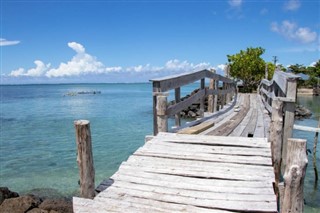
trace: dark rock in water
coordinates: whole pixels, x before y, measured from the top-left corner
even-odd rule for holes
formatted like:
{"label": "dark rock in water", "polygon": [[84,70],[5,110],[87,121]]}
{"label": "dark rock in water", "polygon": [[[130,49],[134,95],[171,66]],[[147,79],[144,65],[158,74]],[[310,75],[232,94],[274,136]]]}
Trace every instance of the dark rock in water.
{"label": "dark rock in water", "polygon": [[51,198],[60,199],[65,197],[60,193],[59,192],[58,190],[51,188],[36,188],[26,192],[28,194],[32,194],[41,198],[44,200],[44,199]]}
{"label": "dark rock in water", "polygon": [[27,195],[22,197],[10,198],[3,201],[3,202],[0,206],[0,213],[13,213],[11,212],[20,213],[24,213],[29,211],[27,210],[30,210],[36,207],[41,203],[41,199],[33,195]]}
{"label": "dark rock in water", "polygon": [[19,194],[15,192],[10,191],[7,187],[0,187],[0,206],[5,199],[19,197]]}
{"label": "dark rock in water", "polygon": [[50,211],[50,213],[53,211],[64,213],[72,213],[73,211],[72,201],[71,200],[61,199],[45,199],[39,206],[39,208],[45,210]]}
{"label": "dark rock in water", "polygon": [[0,206],[0,213],[73,213],[73,207],[71,199],[62,198],[46,199],[42,198],[47,197],[54,195],[57,197],[57,191],[53,189],[34,189],[33,191],[37,193],[38,195],[29,194],[19,197],[18,193],[10,191],[7,187],[0,187],[0,194],[3,201]]}
{"label": "dark rock in water", "polygon": [[295,118],[297,119],[301,119],[310,118],[312,114],[312,112],[308,109],[305,107],[301,105],[296,105],[295,114]]}

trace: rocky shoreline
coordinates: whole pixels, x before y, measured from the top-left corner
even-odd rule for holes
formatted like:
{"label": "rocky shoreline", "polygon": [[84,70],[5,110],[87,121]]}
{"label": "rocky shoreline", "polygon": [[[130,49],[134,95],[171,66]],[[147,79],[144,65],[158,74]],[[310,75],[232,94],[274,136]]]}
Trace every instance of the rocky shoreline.
{"label": "rocky shoreline", "polygon": [[63,198],[56,199],[41,197],[31,194],[21,196],[16,192],[11,191],[6,187],[0,187],[0,213],[58,213],[73,213],[72,201],[71,199]]}

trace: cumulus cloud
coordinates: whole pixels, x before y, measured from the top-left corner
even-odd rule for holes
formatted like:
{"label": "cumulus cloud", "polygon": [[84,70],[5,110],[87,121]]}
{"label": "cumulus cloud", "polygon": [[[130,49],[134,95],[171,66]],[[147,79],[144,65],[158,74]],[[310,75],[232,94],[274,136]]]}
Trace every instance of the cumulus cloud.
{"label": "cumulus cloud", "polygon": [[177,59],[169,60],[162,66],[153,66],[150,64],[140,65],[124,68],[120,66],[112,67],[107,67],[95,57],[87,53],[83,45],[75,42],[71,42],[67,45],[76,52],[75,54],[69,61],[60,63],[60,65],[55,68],[51,68],[50,65],[38,60],[34,62],[36,66],[33,68],[26,70],[24,68],[20,68],[11,72],[8,76],[16,77],[23,76],[52,78],[67,77],[75,76],[76,77],[87,75],[94,76],[100,76],[108,74],[120,74],[122,75],[128,73],[132,74],[135,76],[143,75],[154,76],[161,76],[175,74],[200,70],[204,69],[208,69],[211,67],[210,63],[204,62],[195,64],[187,61],[181,61]]}
{"label": "cumulus cloud", "polygon": [[242,0],[229,0],[228,3],[231,7],[240,7],[242,4]]}
{"label": "cumulus cloud", "polygon": [[8,75],[10,76],[19,77],[17,76],[21,76],[38,77],[43,76],[44,73],[49,69],[50,65],[51,64],[44,64],[42,61],[38,60],[37,60],[33,62],[36,66],[37,67],[26,70],[24,68],[20,68],[16,70],[14,70]]}
{"label": "cumulus cloud", "polygon": [[301,5],[300,1],[298,0],[288,0],[290,1],[286,1],[284,5],[284,9],[288,11],[294,11],[299,9]]}
{"label": "cumulus cloud", "polygon": [[0,38],[0,46],[5,46],[16,45],[20,43],[20,41],[10,41],[3,38]]}
{"label": "cumulus cloud", "polygon": [[274,32],[278,33],[283,36],[289,39],[298,41],[302,43],[309,43],[315,41],[317,38],[317,33],[313,31],[306,27],[298,27],[296,23],[286,20],[279,24],[277,22],[273,22],[271,25],[271,30]]}

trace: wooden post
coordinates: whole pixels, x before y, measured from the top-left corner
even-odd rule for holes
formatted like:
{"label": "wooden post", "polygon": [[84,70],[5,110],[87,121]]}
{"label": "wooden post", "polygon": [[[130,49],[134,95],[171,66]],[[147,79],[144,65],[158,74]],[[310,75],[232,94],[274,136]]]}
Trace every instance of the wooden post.
{"label": "wooden post", "polygon": [[[204,115],[204,108],[205,96],[201,98],[200,101],[200,117],[203,117]],[[205,78],[201,79],[200,85],[200,89],[202,90],[205,89],[205,79],[203,79]]]}
{"label": "wooden post", "polygon": [[286,160],[287,164],[285,170],[284,177],[285,185],[284,196],[283,201],[282,212],[289,213],[302,213],[304,209],[304,199],[303,186],[306,169],[308,162],[306,151],[306,140],[299,139],[295,139],[289,138],[287,146],[287,158]]}
{"label": "wooden post", "polygon": [[168,121],[166,112],[167,108],[167,94],[162,94],[157,96],[157,104],[156,108],[157,112],[157,123],[158,131],[156,132],[168,132]]}
{"label": "wooden post", "polygon": [[81,197],[88,198],[94,198],[95,194],[95,173],[93,161],[92,146],[90,127],[90,122],[87,120],[78,120],[74,122],[76,133],[77,155],[77,162],[79,167],[80,183],[80,193]]}
{"label": "wooden post", "polygon": [[281,170],[281,153],[282,149],[283,121],[283,102],[275,98],[272,102],[272,111],[271,122],[270,127],[269,142],[271,142],[272,162],[273,164],[275,176],[276,190],[276,194],[278,194],[278,184],[280,180]]}
{"label": "wooden post", "polygon": [[[288,138],[291,138],[292,136],[294,122],[295,110],[295,102],[287,102],[285,105],[284,109],[285,113],[284,120],[283,141],[282,154],[282,170],[281,168],[282,173],[283,173],[286,166],[287,144]],[[297,85],[296,79],[292,80],[288,80],[287,87],[287,92],[286,96],[287,98],[291,98],[294,100],[296,99],[296,95]]]}
{"label": "wooden post", "polygon": [[[214,111],[214,102],[215,96],[213,95],[209,95],[208,98],[208,112],[213,113]],[[214,89],[215,85],[215,83],[214,79],[210,79],[209,88],[210,89]]]}
{"label": "wooden post", "polygon": [[[313,164],[315,176],[315,186],[317,186],[318,180],[318,176],[317,161],[316,154],[317,150],[317,146],[318,140],[319,132],[316,132],[315,135],[314,139],[313,154]],[[318,128],[320,128],[320,117],[318,123]]]}
{"label": "wooden post", "polygon": [[[219,95],[217,95],[219,94],[215,95],[214,104],[213,105],[214,111],[213,112],[219,111],[218,101]],[[214,88],[218,93],[219,87],[219,80],[216,80],[215,83],[215,88]]]}
{"label": "wooden post", "polygon": [[278,201],[279,212],[281,213],[282,211],[282,210],[284,195],[285,186],[284,188],[284,182],[280,182],[278,185],[279,194]]}
{"label": "wooden post", "polygon": [[154,94],[159,94],[157,93],[161,92],[160,86],[159,82],[153,82],[153,134],[156,135],[157,135],[158,131],[157,120],[157,108],[156,110],[157,104],[157,96]]}
{"label": "wooden post", "polygon": [[[180,87],[176,88],[175,89],[175,100],[176,104],[180,102],[180,95],[181,91]],[[176,115],[175,113],[175,123],[176,127],[177,127],[181,126],[180,113],[179,111]]]}

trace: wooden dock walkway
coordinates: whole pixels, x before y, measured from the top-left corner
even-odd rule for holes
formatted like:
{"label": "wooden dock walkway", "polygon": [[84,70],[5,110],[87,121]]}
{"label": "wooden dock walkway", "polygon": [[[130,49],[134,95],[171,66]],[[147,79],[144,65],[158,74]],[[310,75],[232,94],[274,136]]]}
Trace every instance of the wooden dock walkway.
{"label": "wooden dock walkway", "polygon": [[[288,96],[277,97],[279,90],[262,89],[262,97],[258,94],[234,94],[234,90],[229,80],[206,71],[202,71],[195,74],[188,75],[171,78],[167,78],[154,82],[154,136],[146,138],[146,143],[121,164],[118,171],[111,177],[100,184],[97,189],[99,193],[92,199],[73,197],[73,207],[75,213],[128,212],[214,212],[278,212],[277,196],[279,195],[278,184],[280,165],[277,156],[281,154],[282,138],[282,131],[276,132],[278,124],[282,126],[282,119],[276,118],[270,126],[272,105],[273,100],[287,102],[289,107],[293,99]],[[194,121],[182,128],[174,128],[175,133],[168,133],[168,116],[175,116],[176,124],[180,126],[179,110],[199,100],[204,101],[204,97],[211,94],[214,96],[210,113],[204,113],[201,121]],[[187,100],[180,102],[180,86],[197,80],[201,78],[201,90]],[[204,88],[204,77],[225,81],[222,90]],[[174,88],[176,104],[168,107],[166,96],[161,92]],[[281,73],[277,73],[276,81],[282,81]],[[222,105],[218,107],[217,102],[219,94]],[[292,112],[286,111],[286,116],[291,119]],[[291,87],[285,87],[281,93],[285,93]],[[287,120],[283,120],[285,130]],[[201,103],[200,108],[204,108],[205,104]],[[282,113],[282,107],[276,109]],[[274,84],[266,81],[269,86]],[[269,132],[269,127],[274,129]],[[213,81],[213,85],[219,84]],[[177,80],[181,84],[176,84]]]}
{"label": "wooden dock walkway", "polygon": [[112,185],[97,195],[94,200],[79,198],[74,199],[74,212],[179,212],[277,212],[277,204],[272,184],[274,176],[271,158],[270,144],[263,138],[248,138],[177,134],[173,133],[160,133],[136,151],[126,162],[122,163],[118,171],[111,177]]}

